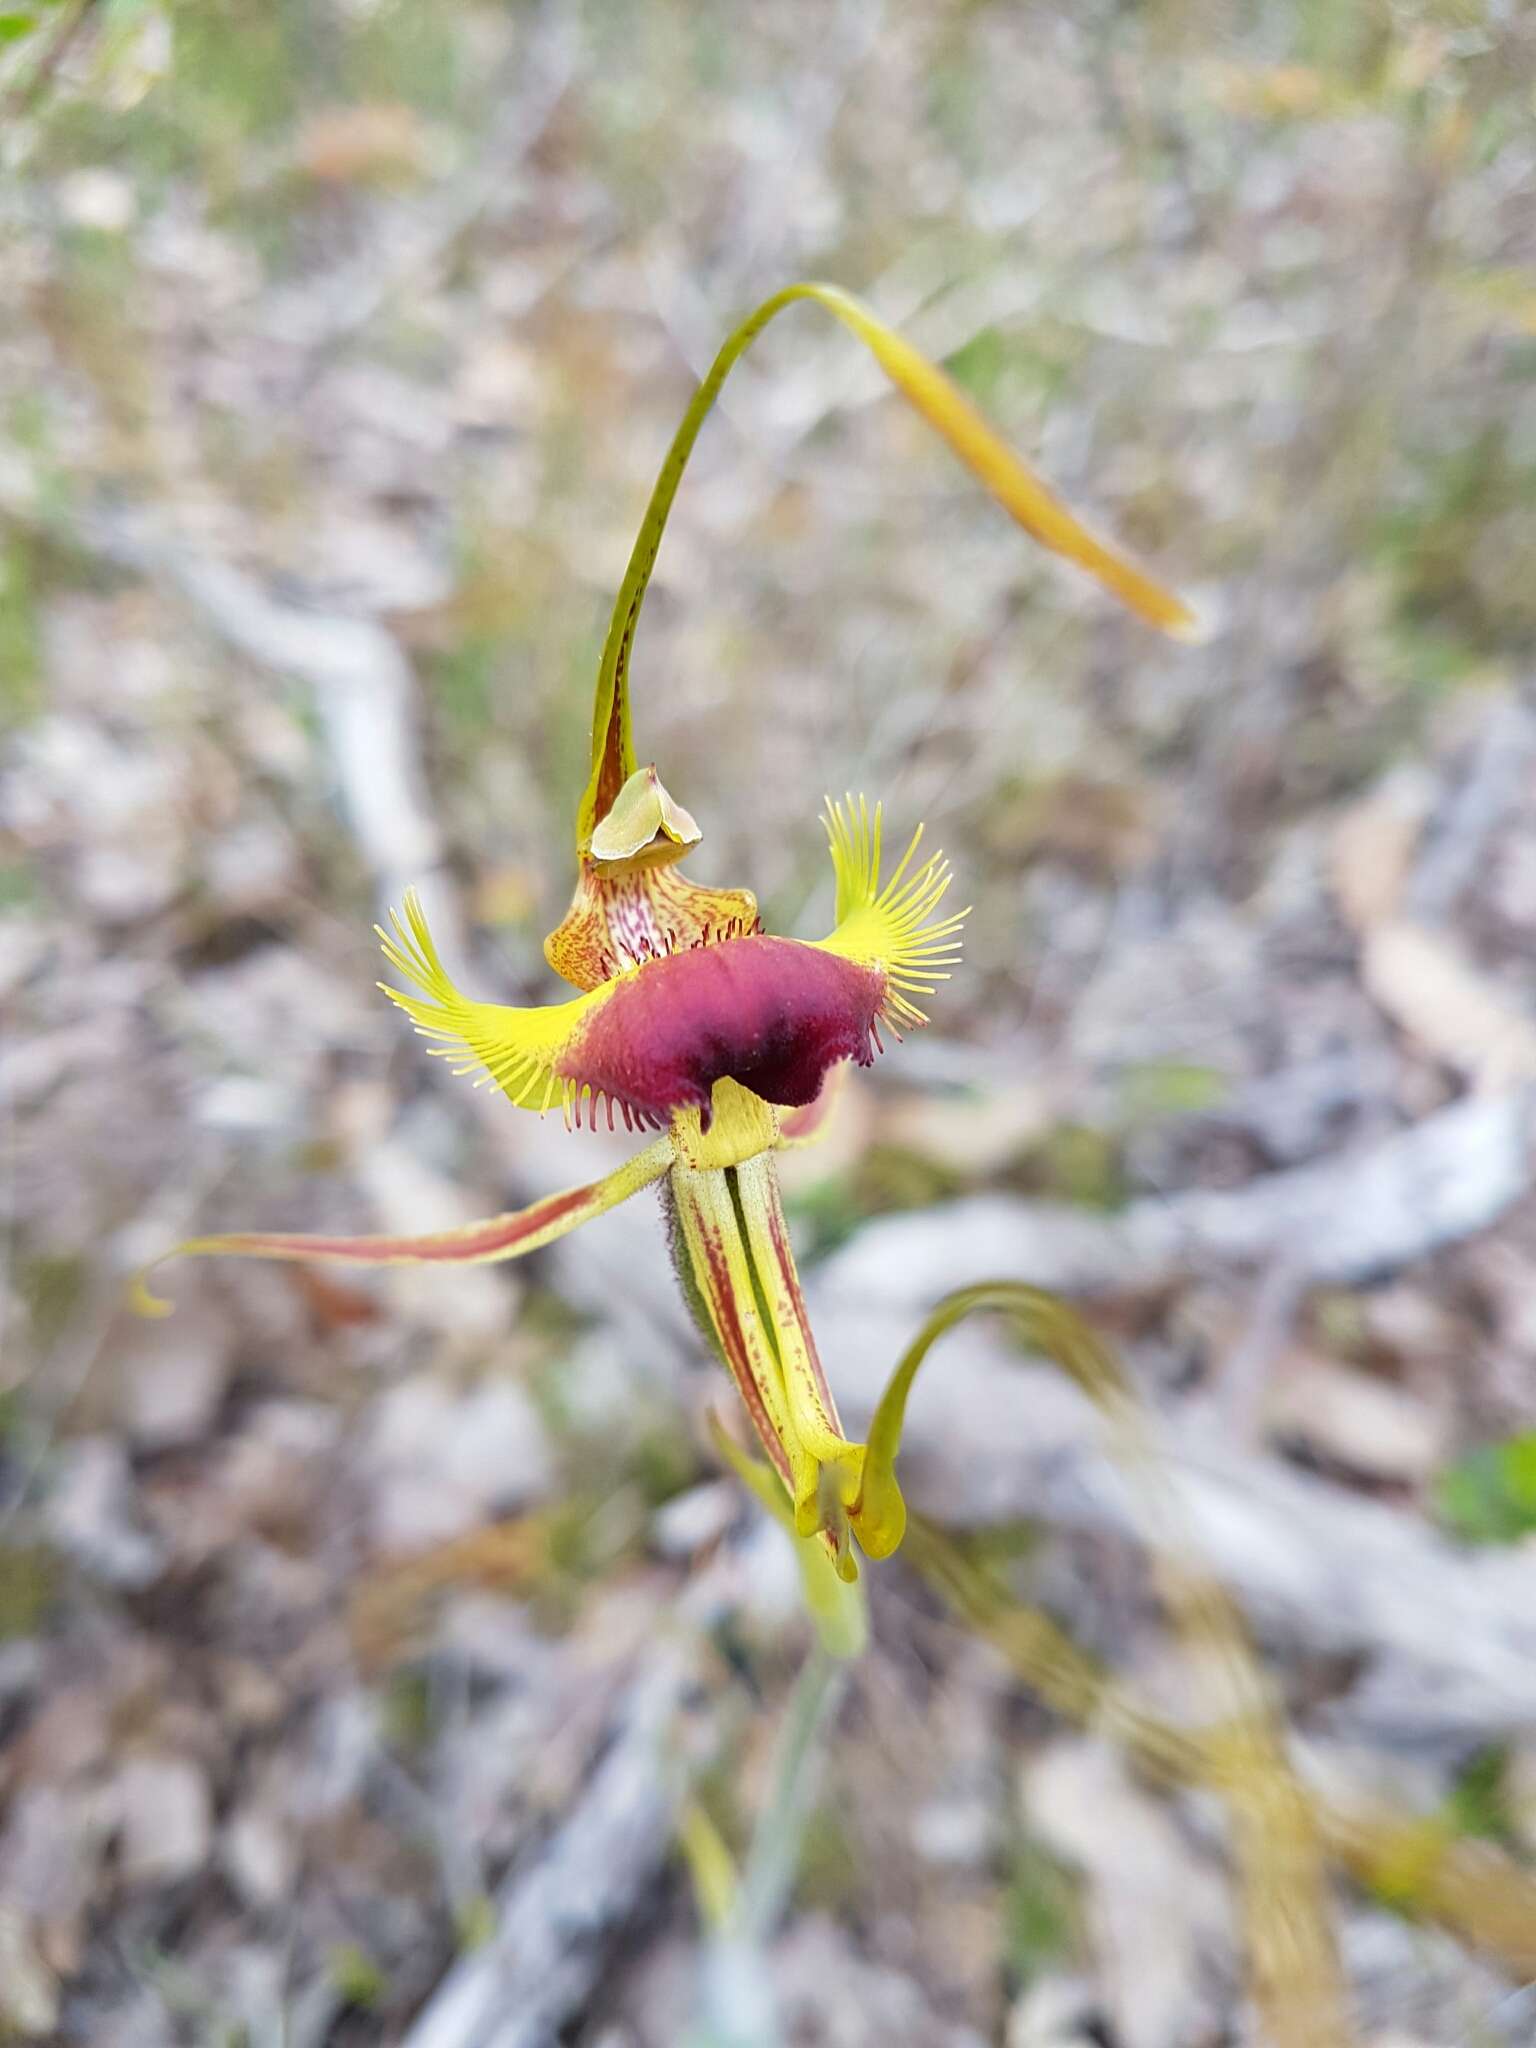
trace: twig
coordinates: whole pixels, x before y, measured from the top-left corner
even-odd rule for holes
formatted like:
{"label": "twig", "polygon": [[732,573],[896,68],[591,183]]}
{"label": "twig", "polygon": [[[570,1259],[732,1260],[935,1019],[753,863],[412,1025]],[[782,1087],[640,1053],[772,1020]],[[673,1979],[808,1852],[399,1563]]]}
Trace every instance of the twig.
{"label": "twig", "polygon": [[1536,717],[1520,702],[1513,700],[1498,704],[1487,717],[1472,748],[1464,775],[1434,820],[1427,845],[1417,861],[1406,892],[1406,907],[1415,918],[1433,923],[1449,917],[1459,896],[1475,880],[1490,841],[1522,794],[1536,756]]}
{"label": "twig", "polygon": [[277,599],[246,573],[167,532],[149,515],[96,506],[70,518],[46,514],[13,496],[0,496],[0,515],[98,560],[171,589],[232,649],[273,673],[300,681],[314,691],[344,809],[382,906],[398,900],[408,884],[437,879],[445,861],[445,839],[433,812],[421,764],[414,677],[398,643],[379,621],[369,616],[312,610]]}
{"label": "twig", "polygon": [[434,194],[403,222],[390,259],[380,259],[378,238],[371,236],[363,253],[322,280],[310,276],[271,301],[257,321],[272,338],[302,349],[307,370],[368,326],[390,302],[424,285],[492,202],[506,202],[516,191],[515,177],[557,110],[577,66],[572,20],[558,8],[546,7],[514,64],[507,67],[506,83],[518,82],[521,90],[502,108],[474,159],[461,176]]}
{"label": "twig", "polygon": [[1281,1248],[1259,1279],[1253,1293],[1245,1326],[1227,1353],[1212,1393],[1212,1405],[1234,1441],[1249,1446],[1255,1441],[1266,1388],[1278,1356],[1292,1333],[1307,1287],[1304,1267]]}

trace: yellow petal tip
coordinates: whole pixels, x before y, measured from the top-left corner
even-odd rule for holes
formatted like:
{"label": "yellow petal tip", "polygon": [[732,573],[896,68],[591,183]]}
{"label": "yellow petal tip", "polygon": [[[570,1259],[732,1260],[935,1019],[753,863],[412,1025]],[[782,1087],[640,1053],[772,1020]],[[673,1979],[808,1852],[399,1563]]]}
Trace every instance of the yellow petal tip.
{"label": "yellow petal tip", "polygon": [[128,1305],[132,1313],[146,1319],[163,1319],[174,1313],[174,1303],[168,1299],[153,1293],[147,1283],[148,1268],[134,1276],[128,1290]]}
{"label": "yellow petal tip", "polygon": [[1163,626],[1167,634],[1183,644],[1195,646],[1208,644],[1216,635],[1216,619],[1179,600],[1176,609]]}

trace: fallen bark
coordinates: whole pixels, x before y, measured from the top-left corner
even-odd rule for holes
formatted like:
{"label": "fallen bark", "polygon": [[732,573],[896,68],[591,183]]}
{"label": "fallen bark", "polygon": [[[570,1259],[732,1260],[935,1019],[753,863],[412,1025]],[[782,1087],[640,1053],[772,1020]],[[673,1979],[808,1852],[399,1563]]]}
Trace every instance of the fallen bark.
{"label": "fallen bark", "polygon": [[1485,1229],[1536,1185],[1536,1087],[1462,1100],[1377,1143],[1224,1191],[1195,1190],[1135,1201],[1114,1215],[1000,1195],[982,1195],[929,1211],[873,1221],[825,1267],[827,1288],[849,1301],[863,1297],[919,1314],[953,1287],[1009,1276],[1074,1297],[1157,1290],[1191,1273],[1218,1267],[1267,1265],[1281,1257],[1309,1284],[1360,1285]]}

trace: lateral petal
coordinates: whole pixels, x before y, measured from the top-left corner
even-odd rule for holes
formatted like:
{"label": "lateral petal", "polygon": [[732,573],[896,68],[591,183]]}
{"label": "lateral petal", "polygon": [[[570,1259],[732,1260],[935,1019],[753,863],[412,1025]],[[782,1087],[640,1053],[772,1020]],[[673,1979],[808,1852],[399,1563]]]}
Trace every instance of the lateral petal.
{"label": "lateral petal", "polygon": [[885,989],[881,1013],[896,1033],[928,1020],[910,997],[934,994],[936,984],[948,978],[962,951],[959,933],[969,909],[936,916],[952,877],[948,864],[939,851],[912,869],[924,830],[919,824],[889,880],[881,887],[882,807],[849,795],[840,803],[828,800],[825,819],[836,880],[836,929],[819,945],[825,950],[880,974]]}
{"label": "lateral petal", "polygon": [[781,1114],[777,1150],[799,1150],[819,1144],[827,1137],[832,1119],[846,1083],[847,1063],[840,1063],[828,1069],[815,1101]]}
{"label": "lateral petal", "polygon": [[699,1170],[679,1165],[669,1180],[677,1237],[678,1263],[688,1297],[705,1321],[705,1331],[734,1380],[764,1450],[798,1512],[816,1497],[815,1461],[798,1448],[791,1425],[782,1369],[757,1307],[750,1266],[723,1168]]}
{"label": "lateral petal", "polygon": [[843,1431],[806,1312],[771,1154],[763,1153],[741,1163],[734,1169],[741,1222],[782,1368],[786,1402],[797,1439],[822,1467],[830,1467],[841,1503],[846,1506],[859,1494],[864,1446],[850,1443]]}
{"label": "lateral petal", "polygon": [[387,961],[414,987],[416,994],[381,983],[382,991],[409,1016],[422,1036],[442,1042],[431,1047],[435,1055],[457,1061],[458,1074],[483,1070],[478,1085],[494,1081],[515,1105],[543,1112],[555,1103],[568,1113],[575,1097],[558,1064],[574,1039],[612,990],[604,985],[565,1003],[530,1008],[474,1002],[460,993],[440,958],[416,891],[406,893],[403,917],[391,911],[391,933],[376,926]]}
{"label": "lateral petal", "polygon": [[519,1257],[537,1250],[624,1201],[665,1174],[674,1158],[671,1138],[663,1137],[601,1180],[544,1197],[525,1208],[449,1230],[413,1236],[371,1235],[346,1236],[252,1232],[194,1238],[177,1245],[137,1276],[132,1287],[133,1306],[141,1315],[164,1316],[173,1305],[150,1292],[147,1275],[171,1257],[221,1255],[380,1266],[487,1263]]}

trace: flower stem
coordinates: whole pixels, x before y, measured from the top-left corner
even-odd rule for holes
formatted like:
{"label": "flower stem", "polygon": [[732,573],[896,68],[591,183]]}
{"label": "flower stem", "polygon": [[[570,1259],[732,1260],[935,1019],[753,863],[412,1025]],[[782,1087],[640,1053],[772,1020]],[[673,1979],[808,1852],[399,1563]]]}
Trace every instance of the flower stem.
{"label": "flower stem", "polygon": [[735,1933],[757,1944],[767,1940],[787,1903],[825,1756],[820,1738],[831,1724],[847,1692],[849,1665],[829,1654],[819,1642],[812,1647],[792,1695],[777,1743],[769,1796],[762,1811],[744,1869],[733,1918]]}
{"label": "flower stem", "polygon": [[766,1950],[791,1891],[825,1754],[823,1739],[847,1692],[849,1667],[817,1643],[811,1650],[790,1699],[776,1743],[769,1787],[745,1862],[733,1907],[725,1925],[706,1947],[701,1974],[698,2023],[686,2048],[782,2048],[782,2036]]}

